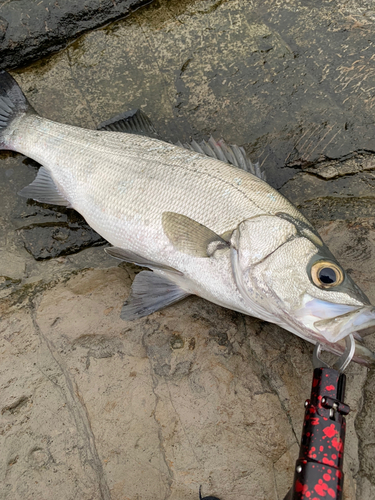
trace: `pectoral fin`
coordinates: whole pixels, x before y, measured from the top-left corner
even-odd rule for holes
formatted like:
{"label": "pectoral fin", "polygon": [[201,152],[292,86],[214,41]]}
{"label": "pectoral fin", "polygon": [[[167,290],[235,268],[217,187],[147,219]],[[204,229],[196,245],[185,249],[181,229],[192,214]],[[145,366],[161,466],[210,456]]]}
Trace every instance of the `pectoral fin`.
{"label": "pectoral fin", "polygon": [[164,212],[162,215],[162,223],[164,232],[176,249],[183,253],[197,257],[209,257],[219,248],[224,248],[228,247],[228,243],[213,231],[201,224],[186,216],[172,212]]}
{"label": "pectoral fin", "polygon": [[126,262],[135,264],[142,267],[147,267],[153,270],[161,270],[180,275],[184,274],[171,267],[156,263],[145,258],[131,251],[122,249],[118,247],[108,247],[104,249],[106,253],[113,257]]}
{"label": "pectoral fin", "polygon": [[21,190],[18,194],[23,197],[30,198],[41,203],[65,206],[68,207],[71,205],[60,192],[50,174],[42,165],[38,171],[37,175],[33,182]]}
{"label": "pectoral fin", "polygon": [[171,281],[150,271],[141,271],[135,278],[133,282],[129,298],[125,303],[121,312],[121,319],[131,321],[141,318],[166,307],[187,297],[189,294]]}

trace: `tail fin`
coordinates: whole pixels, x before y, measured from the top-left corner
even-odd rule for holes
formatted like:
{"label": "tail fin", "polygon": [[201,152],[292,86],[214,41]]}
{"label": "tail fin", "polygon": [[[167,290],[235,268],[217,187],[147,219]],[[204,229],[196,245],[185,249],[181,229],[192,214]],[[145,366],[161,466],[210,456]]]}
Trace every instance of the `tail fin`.
{"label": "tail fin", "polygon": [[5,132],[15,117],[28,113],[36,113],[27,100],[18,84],[7,72],[2,70],[0,73],[0,149],[11,149],[10,145],[7,145],[7,142],[5,138]]}

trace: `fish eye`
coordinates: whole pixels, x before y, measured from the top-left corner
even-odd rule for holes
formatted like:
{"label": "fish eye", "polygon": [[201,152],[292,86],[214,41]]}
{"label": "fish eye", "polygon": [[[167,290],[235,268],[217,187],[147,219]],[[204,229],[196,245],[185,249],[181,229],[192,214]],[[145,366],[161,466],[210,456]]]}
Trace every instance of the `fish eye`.
{"label": "fish eye", "polygon": [[311,269],[311,275],[313,283],[320,288],[325,288],[325,289],[340,285],[344,279],[344,272],[339,266],[334,263],[330,261],[319,261],[314,263]]}

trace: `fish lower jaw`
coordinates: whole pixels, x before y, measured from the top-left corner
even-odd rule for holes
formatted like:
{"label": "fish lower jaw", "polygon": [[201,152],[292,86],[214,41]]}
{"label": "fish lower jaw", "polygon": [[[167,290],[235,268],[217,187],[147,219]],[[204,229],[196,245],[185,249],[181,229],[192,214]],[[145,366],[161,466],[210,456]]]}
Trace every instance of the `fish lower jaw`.
{"label": "fish lower jaw", "polygon": [[[301,307],[289,313],[287,321],[301,330],[301,332],[309,332],[307,335],[312,337],[315,341],[334,343],[344,339],[347,335],[352,334],[375,325],[375,307],[361,304],[346,304],[330,302],[313,297],[306,293]],[[303,333],[299,336],[305,336]]]}
{"label": "fish lower jaw", "polygon": [[362,307],[352,312],[330,319],[316,321],[314,324],[314,328],[325,337],[326,340],[333,343],[341,340],[350,334],[360,333],[363,330],[368,330],[373,327],[375,327],[375,308],[371,306],[370,307]]}

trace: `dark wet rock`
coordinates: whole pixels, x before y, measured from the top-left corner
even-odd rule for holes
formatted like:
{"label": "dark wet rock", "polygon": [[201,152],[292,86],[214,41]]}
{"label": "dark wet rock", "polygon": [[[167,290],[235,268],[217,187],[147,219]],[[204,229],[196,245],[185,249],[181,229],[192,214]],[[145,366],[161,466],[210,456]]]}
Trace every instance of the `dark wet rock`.
{"label": "dark wet rock", "polygon": [[[39,167],[38,163],[22,156],[2,153],[1,158],[9,161],[9,167],[0,171],[0,182],[9,186],[15,191],[15,206],[12,218],[12,233],[17,234],[20,246],[24,246],[29,253],[37,260],[43,260],[76,253],[88,247],[102,245],[107,242],[88,225],[84,219],[78,212],[64,207],[42,204],[16,195],[17,192],[33,180]],[[9,203],[7,197],[3,197],[3,206],[7,207]],[[0,287],[7,287],[7,283],[0,283]]]}
{"label": "dark wet rock", "polygon": [[31,225],[27,227],[19,229],[19,233],[24,243],[26,249],[36,260],[40,260],[58,257],[62,255],[72,254],[90,246],[104,245],[107,242],[87,224],[82,220],[68,224],[68,222],[39,224]]}
{"label": "dark wet rock", "polygon": [[357,151],[337,159],[319,162],[312,166],[305,168],[284,184],[280,191],[298,207],[310,221],[325,220],[329,221],[336,220],[354,220],[359,217],[372,217],[375,198],[375,178],[373,170],[375,169],[375,159],[372,153]]}
{"label": "dark wet rock", "polygon": [[[375,151],[373,107],[373,55],[372,40],[374,31],[373,18],[367,5],[361,2],[346,3],[294,0],[289,2],[258,1],[241,3],[241,10],[230,9],[229,2],[222,2],[209,21],[214,23],[217,11],[221,14],[221,30],[215,33],[206,34],[204,22],[197,20],[196,31],[201,30],[210,39],[213,49],[207,44],[197,44],[185,49],[179,67],[173,60],[173,49],[169,48],[171,56],[156,57],[161,71],[169,72],[172,66],[175,72],[175,120],[170,126],[170,138],[183,140],[179,122],[183,122],[187,133],[199,141],[203,135],[212,135],[244,145],[252,160],[264,165],[269,182],[278,189],[300,169],[311,167],[324,161],[337,160],[358,150]],[[201,4],[196,3],[185,17],[175,3],[169,8],[183,23],[192,13],[198,15]],[[158,15],[152,4],[147,10],[155,19],[144,26],[146,30],[156,24]],[[165,136],[164,128],[155,122],[158,131]],[[217,61],[217,46],[221,54]]]}
{"label": "dark wet rock", "polygon": [[344,220],[352,220],[358,217],[371,217],[374,212],[375,197],[349,198],[345,199],[344,197],[336,196],[330,196],[326,197],[317,197],[311,200],[307,200],[304,204],[298,207],[301,211],[309,220],[314,221],[321,219],[331,221],[339,219]]}
{"label": "dark wet rock", "polygon": [[1,68],[16,67],[37,59],[66,46],[69,41],[86,31],[127,15],[132,11],[153,0],[118,0],[114,1],[108,0],[84,0],[80,2],[73,2],[69,0],[60,0],[56,1],[44,0],[37,2],[31,2],[27,0],[11,0],[1,5],[0,30],[0,48]]}
{"label": "dark wet rock", "polygon": [[0,43],[2,42],[4,38],[8,27],[8,23],[4,18],[0,16]]}
{"label": "dark wet rock", "polygon": [[360,172],[375,170],[375,160],[374,155],[355,152],[351,155],[349,159],[346,157],[335,160],[322,162],[311,168],[306,169],[305,171],[327,180],[356,174]]}

